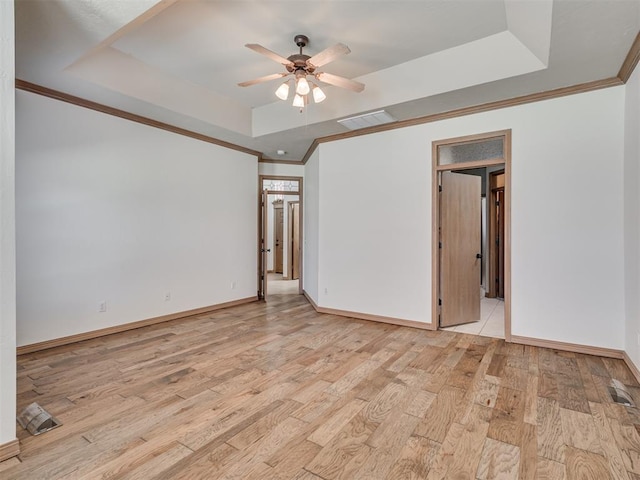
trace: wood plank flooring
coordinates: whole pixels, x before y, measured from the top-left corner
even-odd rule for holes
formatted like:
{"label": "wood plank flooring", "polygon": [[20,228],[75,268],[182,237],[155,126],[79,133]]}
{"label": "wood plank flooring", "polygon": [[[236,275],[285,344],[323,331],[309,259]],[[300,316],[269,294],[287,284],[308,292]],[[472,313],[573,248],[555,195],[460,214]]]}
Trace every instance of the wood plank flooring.
{"label": "wood plank flooring", "polygon": [[268,303],[254,303],[22,356],[18,360],[18,409],[36,401],[63,422],[63,426],[34,438],[18,427],[21,457],[0,463],[0,479],[294,479],[298,480],[359,479],[529,479],[632,480],[640,478],[640,411],[611,403],[606,387],[612,375],[628,384],[639,405],[640,388],[622,361],[505,343],[501,340],[450,332],[431,332],[316,313],[301,295],[271,296]]}

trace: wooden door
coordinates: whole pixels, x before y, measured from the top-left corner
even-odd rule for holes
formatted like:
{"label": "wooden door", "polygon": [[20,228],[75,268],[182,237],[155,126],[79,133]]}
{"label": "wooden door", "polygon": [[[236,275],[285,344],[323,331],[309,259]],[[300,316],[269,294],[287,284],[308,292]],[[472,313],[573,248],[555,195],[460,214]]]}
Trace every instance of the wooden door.
{"label": "wooden door", "polygon": [[259,263],[258,286],[258,299],[265,299],[267,294],[267,278],[268,262],[267,255],[269,251],[267,247],[268,217],[268,196],[267,189],[261,192],[260,213],[260,242]]}
{"label": "wooden door", "polygon": [[274,272],[279,273],[283,273],[283,245],[284,223],[284,214],[283,203],[278,204],[274,204]]}
{"label": "wooden door", "polygon": [[479,176],[448,172],[442,172],[441,183],[442,188],[440,196],[440,300],[441,304],[440,315],[440,327],[447,327],[480,320],[481,250],[481,180]]}
{"label": "wooden door", "polygon": [[299,279],[300,273],[300,248],[299,241],[300,237],[299,216],[299,203],[293,203],[291,214],[292,220],[291,222],[292,226],[291,231],[292,237],[291,246],[292,244],[291,265],[291,279]]}

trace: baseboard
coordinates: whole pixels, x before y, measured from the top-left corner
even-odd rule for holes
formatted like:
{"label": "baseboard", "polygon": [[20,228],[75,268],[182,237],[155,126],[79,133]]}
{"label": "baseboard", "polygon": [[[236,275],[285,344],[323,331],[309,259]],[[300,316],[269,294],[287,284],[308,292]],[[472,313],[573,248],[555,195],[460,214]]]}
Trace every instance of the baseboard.
{"label": "baseboard", "polygon": [[20,453],[19,440],[15,439],[11,441],[0,445],[0,462],[16,456]]}
{"label": "baseboard", "polygon": [[626,351],[623,351],[623,359],[630,370],[634,376],[636,380],[640,383],[640,371],[628,355]]}
{"label": "baseboard", "polygon": [[302,292],[305,297],[316,311],[318,311],[318,306],[310,296],[304,289]]}
{"label": "baseboard", "polygon": [[511,342],[514,343],[553,349],[571,352],[604,357],[620,359],[624,359],[624,352],[621,350],[585,345],[561,342],[559,341],[540,339],[513,335],[511,337]]}
{"label": "baseboard", "polygon": [[317,312],[365,320],[402,326],[426,330],[432,330],[432,324],[415,321],[383,316],[369,314],[358,312],[349,311],[320,307],[315,303],[305,291],[302,292]]}
{"label": "baseboard", "polygon": [[257,295],[245,298],[191,310],[179,312],[143,320],[68,336],[17,347],[17,355],[21,355],[91,339],[135,329],[169,321],[207,313],[222,309],[258,301]]}

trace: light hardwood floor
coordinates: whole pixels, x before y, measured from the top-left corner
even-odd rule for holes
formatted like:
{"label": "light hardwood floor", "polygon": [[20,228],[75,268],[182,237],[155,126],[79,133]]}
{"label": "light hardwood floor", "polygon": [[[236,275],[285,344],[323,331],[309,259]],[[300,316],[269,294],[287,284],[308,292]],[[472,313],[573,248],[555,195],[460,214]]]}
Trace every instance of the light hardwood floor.
{"label": "light hardwood floor", "polygon": [[266,303],[248,304],[189,319],[179,320],[23,356],[18,359],[18,408],[37,400],[65,425],[35,438],[20,429],[21,457],[0,463],[0,479],[85,479],[102,478],[135,479],[436,479],[640,479],[640,416],[637,410],[612,404],[605,387],[612,376],[631,386],[636,401],[640,401],[640,388],[622,361],[511,344],[502,340],[452,332],[433,332],[315,313],[302,296],[271,296]]}

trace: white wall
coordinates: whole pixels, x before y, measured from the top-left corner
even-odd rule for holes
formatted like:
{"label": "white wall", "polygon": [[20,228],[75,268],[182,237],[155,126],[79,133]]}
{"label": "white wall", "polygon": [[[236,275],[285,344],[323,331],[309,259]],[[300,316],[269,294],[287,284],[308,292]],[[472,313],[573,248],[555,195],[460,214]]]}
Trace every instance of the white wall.
{"label": "white wall", "polygon": [[430,163],[423,150],[424,140],[414,127],[320,145],[320,231],[319,262],[321,266],[318,283],[319,306],[418,321],[428,321],[427,313],[430,303],[430,255],[424,255],[430,244],[428,239],[431,228],[427,220],[430,214]]}
{"label": "white wall", "polygon": [[[18,345],[22,345],[207,306],[256,295],[257,165],[256,157],[25,92],[17,92],[16,176],[18,321]],[[98,313],[98,303],[107,301],[107,313]],[[171,301],[165,301],[165,293],[171,293]]]}
{"label": "white wall", "polygon": [[10,1],[0,1],[0,446],[16,439],[16,323],[15,232],[14,174],[15,146],[14,57],[14,4]]}
{"label": "white wall", "polygon": [[[320,223],[318,288],[319,306],[426,322],[431,322],[431,144],[434,140],[505,129],[513,130],[512,209],[512,333],[516,335],[618,349],[624,346],[624,291],[622,194],[624,86],[329,143],[320,145],[318,213]],[[338,199],[328,193],[344,190],[345,195]],[[308,185],[313,165],[306,170]]]}
{"label": "white wall", "polygon": [[305,180],[303,192],[303,226],[304,231],[303,236],[303,289],[314,302],[318,305],[319,251],[318,253],[319,241],[319,222],[320,224],[319,207],[320,192],[319,183],[319,166],[320,150],[318,147],[314,152],[309,159],[304,168],[304,172]]}
{"label": "white wall", "polygon": [[280,176],[291,176],[304,177],[304,166],[302,165],[281,164],[263,163],[258,163],[259,175]]}
{"label": "white wall", "polygon": [[625,350],[636,366],[640,368],[640,315],[640,203],[640,68],[636,68],[625,88],[626,93],[625,102],[624,200],[625,284],[625,305],[626,321]]}

